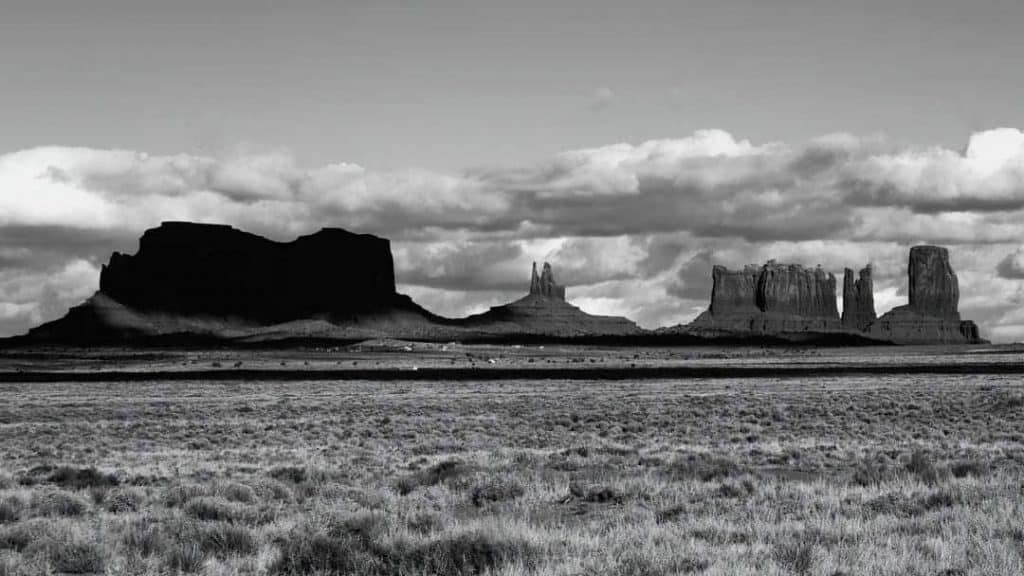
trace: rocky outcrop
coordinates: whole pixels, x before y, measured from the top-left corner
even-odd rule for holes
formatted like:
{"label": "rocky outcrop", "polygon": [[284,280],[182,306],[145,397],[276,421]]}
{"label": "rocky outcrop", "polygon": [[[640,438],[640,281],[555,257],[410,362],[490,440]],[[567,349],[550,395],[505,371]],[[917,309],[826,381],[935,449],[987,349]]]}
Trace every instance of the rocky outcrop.
{"label": "rocky outcrop", "polygon": [[99,292],[134,310],[193,316],[225,317],[266,324],[311,317],[343,319],[387,309],[407,300],[396,292],[389,240],[330,227],[283,244],[227,226],[166,221],[160,227],[148,230],[141,236],[138,253],[131,255],[115,253],[101,272]]}
{"label": "rocky outcrop", "polygon": [[565,287],[555,283],[552,267],[544,262],[542,273],[538,276],[535,263],[532,272],[530,291],[526,296],[508,304],[492,307],[487,312],[464,319],[461,323],[466,328],[493,335],[564,338],[602,336],[629,336],[644,332],[634,322],[623,317],[592,315],[565,301]]}
{"label": "rocky outcrop", "polygon": [[847,329],[863,331],[877,318],[874,306],[873,290],[872,267],[869,265],[859,271],[858,278],[854,279],[854,271],[847,267],[844,272],[842,326]]}
{"label": "rocky outcrop", "polygon": [[531,282],[529,294],[551,298],[555,298],[565,301],[565,287],[556,283],[550,263],[544,262],[542,272],[538,277],[536,262],[533,263]]}
{"label": "rocky outcrop", "polygon": [[720,266],[714,266],[711,305],[690,326],[696,329],[766,334],[809,331],[824,332],[841,329],[835,298],[836,282],[834,275],[827,273],[819,267],[812,269],[796,264],[780,264],[773,260],[760,267],[748,265],[739,271],[732,271]]}
{"label": "rocky outcrop", "polygon": [[908,304],[897,307],[880,317],[867,328],[868,334],[873,337],[903,344],[975,343],[984,342],[976,324],[971,321],[962,321],[958,309],[959,293],[958,280],[950,264],[948,250],[937,246],[914,246],[910,251],[908,266]]}

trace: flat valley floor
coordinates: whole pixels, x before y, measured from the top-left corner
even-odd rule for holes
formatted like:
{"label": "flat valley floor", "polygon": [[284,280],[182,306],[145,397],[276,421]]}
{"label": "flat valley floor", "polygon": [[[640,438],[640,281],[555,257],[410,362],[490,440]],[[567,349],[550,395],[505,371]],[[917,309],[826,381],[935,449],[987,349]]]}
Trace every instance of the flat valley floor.
{"label": "flat valley floor", "polygon": [[[146,574],[311,574],[766,575],[1014,575],[1024,573],[1024,383],[1015,368],[985,373],[819,373],[741,378],[643,378],[529,377],[527,365],[644,367],[650,365],[888,365],[901,358],[914,365],[984,363],[1020,365],[1020,352],[1007,349],[958,352],[927,350],[565,350],[548,347],[435,347],[388,343],[340,350],[39,353],[6,353],[0,360],[10,380],[0,384],[0,575],[67,573]],[[293,373],[352,366],[414,371],[457,363],[488,367],[522,366],[523,378],[445,380],[314,378],[304,381]],[[253,365],[288,369],[289,378],[160,379],[166,370],[243,370]],[[152,379],[22,382],[10,374],[61,371],[71,374],[151,370]]]}

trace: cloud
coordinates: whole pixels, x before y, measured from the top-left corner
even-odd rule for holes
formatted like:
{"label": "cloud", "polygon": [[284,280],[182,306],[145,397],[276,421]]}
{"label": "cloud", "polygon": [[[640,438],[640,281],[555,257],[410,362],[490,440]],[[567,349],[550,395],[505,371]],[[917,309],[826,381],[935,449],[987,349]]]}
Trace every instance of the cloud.
{"label": "cloud", "polygon": [[450,173],[421,170],[377,170],[345,162],[305,168],[285,151],[220,158],[64,147],[33,148],[0,156],[0,333],[11,333],[58,314],[94,288],[99,267],[113,250],[131,251],[141,230],[171,219],[229,223],[283,241],[328,225],[385,235],[393,240],[397,277],[403,288],[443,312],[457,314],[484,307],[524,291],[531,261],[551,261],[571,297],[597,310],[628,314],[654,326],[690,318],[706,305],[712,263],[736,266],[773,259],[824,266],[835,273],[874,261],[879,305],[896,305],[904,292],[907,246],[921,242],[949,244],[962,279],[963,309],[982,316],[983,325],[1004,334],[1024,333],[1024,319],[1015,315],[1024,263],[1019,243],[1024,234],[1024,132],[1009,127],[973,133],[962,150],[899,147],[880,137],[833,133],[800,145],[775,142],[755,143],[721,130],[701,130],[687,136],[569,150],[537,163]]}
{"label": "cloud", "polygon": [[1024,247],[1020,247],[1013,252],[1005,256],[996,267],[996,271],[999,277],[1009,279],[1024,279]]}

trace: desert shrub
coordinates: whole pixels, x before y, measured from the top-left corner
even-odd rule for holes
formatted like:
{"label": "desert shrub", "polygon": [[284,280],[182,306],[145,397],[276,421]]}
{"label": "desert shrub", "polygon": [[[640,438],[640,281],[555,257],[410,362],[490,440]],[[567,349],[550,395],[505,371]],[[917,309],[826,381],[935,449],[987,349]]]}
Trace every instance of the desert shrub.
{"label": "desert shrub", "polygon": [[912,453],[905,467],[906,471],[919,479],[922,483],[933,485],[938,483],[949,477],[949,470],[936,464],[932,456],[921,449],[915,449]]}
{"label": "desert shrub", "polygon": [[429,574],[461,576],[474,575],[496,570],[507,563],[519,563],[529,568],[534,567],[540,551],[530,542],[491,531],[471,531],[442,535],[423,542],[386,538],[386,524],[378,517],[365,515],[326,527],[315,527],[307,524],[296,528],[279,542],[280,553],[269,568],[269,573],[293,575],[316,573],[347,575],[381,576],[395,574]]}
{"label": "desert shrub", "polygon": [[985,476],[989,471],[989,464],[980,460],[960,460],[950,465],[950,471],[953,476],[957,478],[964,478],[969,476],[978,477]]}
{"label": "desert shrub", "polygon": [[176,484],[167,488],[164,494],[163,502],[166,507],[172,508],[182,506],[192,499],[210,495],[209,488],[196,484]]}
{"label": "desert shrub", "polygon": [[106,495],[103,502],[104,507],[107,511],[117,514],[137,511],[141,506],[144,500],[144,495],[139,489],[128,487],[121,487],[109,491]]}
{"label": "desert shrub", "polygon": [[63,488],[78,490],[96,487],[112,487],[119,485],[119,480],[115,475],[101,472],[94,467],[84,468],[76,468],[62,465],[49,474],[47,481]]}
{"label": "desert shrub", "polygon": [[866,459],[864,459],[855,466],[851,478],[852,483],[862,487],[876,486],[891,478],[891,471],[881,463]]}
{"label": "desert shrub", "polygon": [[776,563],[791,573],[798,575],[806,575],[811,574],[814,563],[815,550],[817,543],[814,538],[807,535],[798,535],[795,540],[789,542],[777,543],[772,547],[772,556]]}
{"label": "desert shrub", "polygon": [[56,539],[69,537],[66,527],[51,519],[36,518],[1,527],[0,528],[0,549],[22,551],[31,543],[46,539]]}
{"label": "desert shrub", "polygon": [[186,514],[197,519],[207,521],[220,521],[237,522],[246,519],[249,515],[248,511],[244,506],[227,501],[219,497],[201,497],[189,501],[184,507]]}
{"label": "desert shrub", "polygon": [[102,546],[97,543],[72,538],[68,539],[45,538],[35,541],[25,548],[25,556],[44,558],[49,562],[55,572],[66,574],[88,574],[103,573],[105,565],[105,555]]}
{"label": "desert shrub", "polygon": [[729,480],[724,481],[716,488],[714,493],[717,497],[724,498],[746,498],[752,495],[756,492],[756,487],[751,479],[747,478],[740,482]]}
{"label": "desert shrub", "polygon": [[42,516],[80,516],[88,509],[89,505],[84,499],[72,493],[55,489],[53,490],[41,490],[32,493],[30,507],[35,515]]}
{"label": "desert shrub", "polygon": [[231,482],[225,484],[219,485],[216,490],[217,494],[229,501],[250,504],[255,503],[257,499],[256,491],[251,487],[241,483]]}
{"label": "desert shrub", "polygon": [[743,474],[744,470],[734,461],[723,457],[704,454],[689,454],[686,458],[680,457],[675,459],[667,467],[668,474],[675,480],[691,480],[695,479],[706,482],[722,479]]}
{"label": "desert shrub", "polygon": [[0,473],[0,490],[5,490],[14,487],[16,483],[14,478],[10,474],[4,473]]}
{"label": "desert shrub", "polygon": [[166,539],[158,524],[148,520],[137,520],[126,525],[122,531],[120,539],[122,543],[130,552],[143,557],[151,557],[160,553],[166,548]]}
{"label": "desert shrub", "polygon": [[516,563],[521,564],[529,571],[534,568],[540,555],[539,548],[522,539],[500,535],[496,532],[486,531],[472,531],[446,535],[430,541],[409,551],[405,564],[410,569],[420,566],[426,566],[428,573],[462,575],[474,575],[496,570],[505,564]]}
{"label": "desert shrub", "polygon": [[674,521],[686,513],[686,505],[678,504],[659,509],[655,514],[655,519],[657,523],[666,523]]}
{"label": "desert shrub", "polygon": [[668,555],[661,555],[653,556],[631,549],[616,557],[614,564],[610,569],[602,572],[614,576],[674,576],[682,574],[690,574],[704,572],[711,564],[707,561],[686,556]]}
{"label": "desert shrub", "polygon": [[0,499],[0,524],[12,523],[21,519],[24,513],[26,505],[22,499],[16,496],[8,496]]}
{"label": "desert shrub", "polygon": [[443,526],[441,518],[437,515],[429,512],[421,511],[407,518],[406,523],[409,530],[417,534],[426,535],[440,530]]}
{"label": "desert shrub", "polygon": [[430,467],[399,479],[396,483],[396,489],[401,495],[406,495],[421,487],[437,485],[443,483],[450,483],[455,480],[468,475],[472,472],[472,467],[459,460],[451,459],[442,461]]}
{"label": "desert shrub", "polygon": [[252,487],[259,499],[286,502],[292,501],[293,493],[286,484],[279,480],[268,478],[261,478],[252,483]]}
{"label": "desert shrub", "polygon": [[480,507],[488,503],[502,501],[513,500],[523,495],[524,491],[523,486],[514,480],[510,479],[498,478],[500,479],[491,479],[477,484],[471,489],[470,498],[474,506]]}
{"label": "desert shrub", "polygon": [[258,545],[256,539],[250,530],[244,527],[224,522],[216,522],[212,523],[202,523],[194,527],[194,532],[188,537],[197,542],[204,553],[213,555],[219,558],[224,558],[235,555],[251,555],[257,553]]}
{"label": "desert shrub", "polygon": [[45,560],[25,556],[15,552],[0,552],[0,576],[50,576],[53,571]]}
{"label": "desert shrub", "polygon": [[291,482],[297,484],[310,480],[311,476],[305,467],[289,466],[279,466],[272,469],[268,472],[268,476],[276,480]]}
{"label": "desert shrub", "polygon": [[168,547],[165,553],[163,560],[164,564],[173,572],[182,573],[195,573],[201,570],[206,561],[206,555],[201,549],[198,543],[194,542],[178,542]]}
{"label": "desert shrub", "polygon": [[613,487],[602,485],[590,485],[586,486],[572,481],[569,486],[570,497],[571,496],[586,502],[597,503],[620,503],[625,499],[625,495],[620,491]]}

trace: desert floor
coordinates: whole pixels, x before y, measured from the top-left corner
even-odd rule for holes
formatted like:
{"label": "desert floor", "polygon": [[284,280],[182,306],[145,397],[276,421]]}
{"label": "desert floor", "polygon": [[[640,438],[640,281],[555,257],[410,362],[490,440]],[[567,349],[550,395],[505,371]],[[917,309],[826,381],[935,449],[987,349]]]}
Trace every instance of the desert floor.
{"label": "desert floor", "polygon": [[[407,348],[400,342],[339,350],[40,353],[0,355],[0,368],[11,371],[152,370],[153,380],[126,382],[7,382],[0,385],[0,575],[60,573],[157,574],[415,574],[668,575],[672,574],[989,575],[1024,574],[1024,385],[1019,374],[857,374],[762,378],[570,380],[557,378],[441,381],[407,380],[160,380],[161,370],[259,366],[311,371],[331,366],[378,366],[401,370],[460,362],[492,366],[704,363],[728,365],[821,363],[968,362],[978,357],[933,350],[566,350],[534,347]],[[1019,351],[975,351],[999,362],[1019,362]]]}

